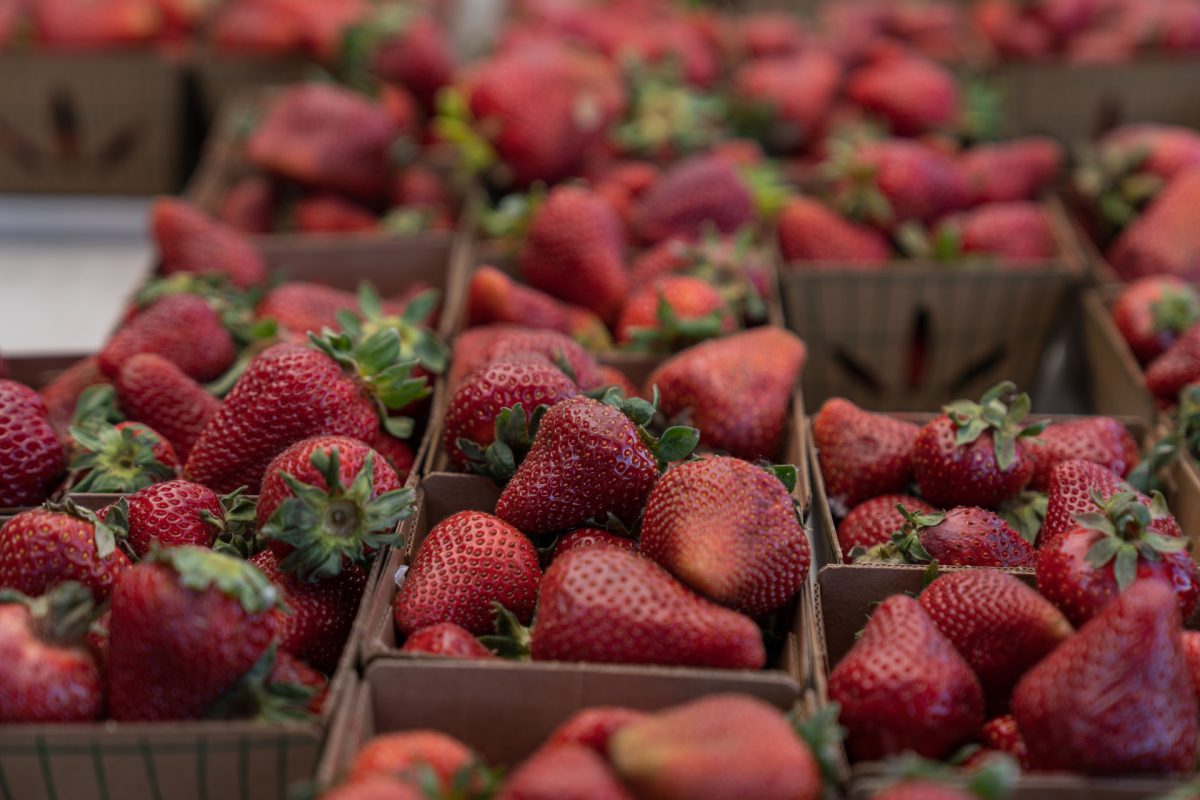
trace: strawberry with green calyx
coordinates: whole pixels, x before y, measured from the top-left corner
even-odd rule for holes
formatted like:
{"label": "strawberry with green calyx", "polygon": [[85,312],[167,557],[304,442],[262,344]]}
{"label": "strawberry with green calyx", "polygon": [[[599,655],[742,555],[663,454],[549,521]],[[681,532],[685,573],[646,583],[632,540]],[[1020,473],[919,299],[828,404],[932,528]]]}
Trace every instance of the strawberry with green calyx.
{"label": "strawberry with green calyx", "polygon": [[277,332],[277,326],[270,320],[256,319],[255,308],[262,298],[265,290],[261,285],[248,290],[239,289],[223,276],[211,274],[178,273],[151,279],[142,286],[134,297],[134,304],[137,309],[144,310],[163,298],[176,295],[193,295],[204,299],[217,314],[222,324],[242,347],[273,339]]}
{"label": "strawberry with green calyx", "polygon": [[441,295],[439,290],[431,288],[423,291],[409,299],[400,315],[385,313],[385,308],[376,289],[369,282],[362,282],[358,289],[359,315],[345,309],[336,313],[337,322],[345,333],[357,340],[367,339],[385,329],[393,329],[398,333],[400,345],[399,358],[403,360],[415,359],[425,371],[436,374],[444,373],[449,361],[449,349],[434,332],[423,326],[423,322],[431,317],[440,303]]}
{"label": "strawberry with green calyx", "polygon": [[1140,362],[1146,365],[1168,349],[1181,334],[1200,320],[1200,292],[1179,278],[1167,275],[1158,275],[1139,279],[1126,286],[1111,307],[1111,314],[1114,323]]}
{"label": "strawberry with green calyx", "polygon": [[994,756],[986,761],[983,766],[965,775],[954,767],[909,755],[897,760],[890,765],[888,771],[895,783],[872,796],[874,800],[1002,800],[1009,795],[1019,778],[1019,767],[1013,759],[1003,756]]}
{"label": "strawberry with green calyx", "polygon": [[1020,493],[1029,481],[1035,465],[1027,456],[1022,440],[1036,437],[1049,423],[1021,424],[1030,411],[1031,401],[1026,393],[1017,394],[1015,385],[1006,381],[985,392],[979,403],[963,400],[956,401],[944,407],[944,414],[925,425],[914,442],[913,451],[914,472],[923,497],[936,506],[948,507],[969,505],[987,508],[995,507]]}
{"label": "strawberry with green calyx", "polygon": [[145,556],[155,546],[166,547],[181,546],[189,544],[212,548],[243,557],[251,555],[255,547],[256,534],[255,501],[244,495],[244,487],[224,497],[201,485],[182,480],[173,480],[151,485],[119,500],[101,511],[99,515],[136,557]]}
{"label": "strawberry with green calyx", "polygon": [[683,275],[663,277],[651,285],[630,294],[617,321],[617,342],[630,350],[645,352],[671,352],[691,344],[732,332],[737,324],[724,299],[715,287],[700,278]]}
{"label": "strawberry with green calyx", "polygon": [[629,112],[613,134],[615,143],[622,153],[657,161],[672,160],[697,152],[708,150],[726,137],[725,122],[728,111],[726,100],[716,94],[701,92],[680,82],[677,70],[668,65],[648,67],[640,63],[632,63],[627,70],[629,83],[632,87]]}
{"label": "strawberry with green calyx", "polygon": [[891,542],[893,534],[905,524],[905,516],[897,509],[902,506],[919,513],[934,512],[933,508],[916,496],[897,494],[886,494],[867,500],[851,509],[837,527],[838,542],[844,554],[853,554],[857,551],[862,552],[878,545],[885,545]]}
{"label": "strawberry with green calyx", "polygon": [[890,543],[873,548],[855,560],[867,561],[894,561],[914,563],[936,562],[944,565],[990,567],[1032,567],[1035,559],[1034,547],[997,515],[985,509],[974,507],[956,507],[947,512],[910,512],[901,504],[896,508],[904,518],[904,524],[894,535]]}
{"label": "strawberry with green calyx", "polygon": [[430,625],[416,630],[405,639],[401,652],[408,653],[467,659],[491,659],[496,657],[479,640],[468,631],[457,624],[446,622]]}
{"label": "strawberry with green calyx", "polygon": [[311,707],[314,697],[324,690],[324,677],[277,649],[278,645],[272,642],[254,665],[207,709],[204,718],[218,720],[251,719],[268,724],[311,723],[316,722],[316,715]]}
{"label": "strawberry with green calyx", "polygon": [[528,415],[520,402],[509,408],[504,408],[496,415],[494,426],[494,438],[485,448],[476,442],[460,437],[455,440],[455,445],[465,458],[467,466],[472,472],[490,477],[498,486],[505,486],[516,472],[518,466],[529,452],[541,421],[551,405],[539,404]]}
{"label": "strawberry with green calyx", "polygon": [[602,757],[590,749],[574,744],[564,744],[553,747],[545,747],[536,751],[515,768],[506,778],[495,796],[496,800],[635,800],[633,796]]}
{"label": "strawberry with green calyx", "polygon": [[1013,530],[1017,531],[1024,540],[1036,547],[1049,509],[1049,496],[1041,492],[1025,491],[999,507],[996,512]]}
{"label": "strawberry with green calyx", "polygon": [[74,443],[74,453],[70,465],[71,471],[82,476],[73,486],[73,492],[133,492],[153,484],[175,478],[178,471],[178,459],[171,445],[155,431],[140,423],[122,422],[114,426],[100,424],[90,427],[73,426],[69,431]]}
{"label": "strawberry with green calyx", "polygon": [[68,498],[62,504],[48,503],[42,508],[24,512],[15,516],[0,528],[0,588],[16,590],[30,596],[40,596],[64,581],[76,581],[87,587],[98,601],[104,601],[121,573],[129,567],[131,561],[117,546],[117,534],[90,511],[76,505]]}

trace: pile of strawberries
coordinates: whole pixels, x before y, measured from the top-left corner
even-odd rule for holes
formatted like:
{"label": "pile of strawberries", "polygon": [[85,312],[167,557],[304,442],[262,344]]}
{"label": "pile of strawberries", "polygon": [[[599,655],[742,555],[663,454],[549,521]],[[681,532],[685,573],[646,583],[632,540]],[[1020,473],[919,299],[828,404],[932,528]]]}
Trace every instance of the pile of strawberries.
{"label": "pile of strawberries", "polygon": [[0,4],[0,51],[28,46],[60,52],[82,52],[128,48],[134,46],[171,45],[186,41],[196,30],[204,17],[205,3],[185,0],[4,0]]}

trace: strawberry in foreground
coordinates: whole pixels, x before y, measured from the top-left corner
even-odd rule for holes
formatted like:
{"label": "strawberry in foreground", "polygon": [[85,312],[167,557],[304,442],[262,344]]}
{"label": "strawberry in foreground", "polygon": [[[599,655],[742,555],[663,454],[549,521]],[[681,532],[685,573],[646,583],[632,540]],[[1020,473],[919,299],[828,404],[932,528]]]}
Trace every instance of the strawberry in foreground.
{"label": "strawberry in foreground", "polygon": [[812,430],[827,493],[831,501],[847,510],[875,496],[903,491],[912,479],[912,448],[920,429],[914,424],[885,415],[864,411],[843,398],[834,398],[825,402],[812,420]]}
{"label": "strawberry in foreground", "polygon": [[0,380],[0,507],[17,507],[41,502],[49,496],[65,470],[65,461],[62,446],[51,424],[47,405],[37,392],[15,381]]}
{"label": "strawberry in foreground", "polygon": [[185,374],[174,364],[161,356],[151,353],[145,353],[130,357],[121,368],[115,382],[118,402],[122,412],[130,419],[148,426],[168,441],[180,459],[185,462],[203,429],[219,408],[220,401]]}
{"label": "strawberry in foreground", "polygon": [[557,727],[547,738],[545,746],[552,747],[563,744],[575,744],[590,748],[602,756],[609,757],[609,746],[612,736],[628,725],[646,718],[647,714],[642,711],[622,707],[596,706],[577,712]]}
{"label": "strawberry in foreground", "polygon": [[496,657],[467,630],[453,623],[446,622],[432,625],[414,631],[405,641],[400,651],[405,653],[430,655],[468,659],[491,659]]}
{"label": "strawberry in foreground", "polygon": [[1023,677],[1013,695],[1013,714],[1027,746],[1030,763],[1035,769],[1068,771],[1091,775],[1185,773],[1193,770],[1197,740],[1197,702],[1181,640],[1179,606],[1170,588],[1157,581],[1139,581]]}
{"label": "strawberry in foreground", "polygon": [[216,273],[226,275],[233,285],[243,289],[265,284],[267,280],[267,269],[264,259],[253,243],[238,231],[210,217],[188,202],[170,197],[156,198],[151,211],[151,224],[161,260],[161,272],[167,275],[178,273]]}
{"label": "strawberry in foreground", "polygon": [[63,582],[74,581],[86,587],[100,603],[106,599],[120,574],[130,567],[129,558],[117,548],[115,532],[88,511],[80,508],[68,500],[62,505],[47,504],[43,509],[30,510],[14,516],[0,528],[0,589],[13,589],[31,597],[41,596]]}
{"label": "strawberry in foreground", "polygon": [[904,524],[889,543],[873,548],[856,560],[861,561],[894,560],[922,563],[934,561],[948,566],[1005,567],[1033,567],[1035,556],[1033,547],[1003,519],[993,512],[978,507],[956,507],[947,512],[914,513],[902,506],[898,509],[904,518]]}
{"label": "strawberry in foreground", "polygon": [[101,669],[84,642],[84,635],[95,613],[90,592],[78,583],[69,582],[61,584],[52,591],[34,600],[12,591],[0,592],[0,723],[82,722],[98,719],[104,708],[104,683]]}
{"label": "strawberry in foreground", "polygon": [[578,745],[566,744],[540,750],[522,763],[505,781],[496,796],[496,800],[635,800],[632,795],[601,756],[589,749]]}
{"label": "strawberry in foreground", "polygon": [[124,574],[113,591],[110,622],[109,711],[115,720],[168,720],[199,719],[264,657],[275,633],[271,613],[278,603],[277,593],[262,572],[235,558],[192,546],[156,551]]}
{"label": "strawberry in foreground", "polygon": [[362,746],[349,769],[348,780],[355,783],[380,775],[404,776],[424,767],[430,769],[443,788],[449,785],[459,773],[476,762],[477,756],[464,744],[450,736],[433,730],[413,730],[378,735]]}
{"label": "strawberry in foreground", "polygon": [[[1109,469],[1093,462],[1080,460],[1067,460],[1059,463],[1051,469],[1047,492],[1047,508],[1037,544],[1040,549],[1062,534],[1077,527],[1077,516],[1095,511],[1097,499],[1105,502],[1122,492],[1134,492],[1133,487]],[[1176,519],[1161,504],[1154,509],[1149,529],[1154,532],[1169,537],[1182,537],[1183,533]],[[1136,492],[1139,502],[1148,507],[1154,506],[1153,498]]]}

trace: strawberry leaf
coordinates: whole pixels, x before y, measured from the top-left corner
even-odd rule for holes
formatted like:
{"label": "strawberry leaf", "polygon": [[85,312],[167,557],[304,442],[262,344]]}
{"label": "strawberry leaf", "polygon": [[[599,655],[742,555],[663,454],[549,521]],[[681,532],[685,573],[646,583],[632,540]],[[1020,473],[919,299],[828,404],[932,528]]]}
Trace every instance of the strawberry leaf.
{"label": "strawberry leaf", "polygon": [[690,455],[699,443],[701,433],[695,428],[680,426],[673,426],[665,431],[660,438],[655,449],[655,454],[660,462],[669,463],[681,460]]}

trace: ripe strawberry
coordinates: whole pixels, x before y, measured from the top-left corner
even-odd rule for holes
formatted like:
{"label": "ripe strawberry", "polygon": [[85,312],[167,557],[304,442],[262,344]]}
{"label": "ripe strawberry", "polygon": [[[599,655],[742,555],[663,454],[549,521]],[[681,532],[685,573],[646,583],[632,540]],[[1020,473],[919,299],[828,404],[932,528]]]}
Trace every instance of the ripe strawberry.
{"label": "ripe strawberry", "polygon": [[216,212],[217,219],[234,230],[243,234],[258,235],[270,233],[275,228],[278,200],[275,184],[269,178],[259,175],[250,175],[235,181],[223,197]]}
{"label": "ripe strawberry", "polygon": [[[305,334],[319,333],[326,327],[337,329],[343,327],[338,317],[348,312],[357,318],[365,315],[363,302],[372,303],[374,291],[364,285],[357,294],[321,284],[298,281],[292,281],[271,289],[264,297],[255,310],[256,317],[260,320],[272,319],[301,341],[306,341]],[[404,318],[407,304],[394,300],[379,300],[379,315],[390,325],[395,318]]]}
{"label": "ripe strawberry", "polygon": [[69,51],[85,51],[150,43],[162,31],[163,19],[159,8],[137,0],[115,0],[83,4],[58,0],[44,0],[29,4],[34,35],[43,48]]}
{"label": "ripe strawberry", "polygon": [[274,631],[271,612],[279,600],[268,580],[248,563],[204,549],[190,546],[156,551],[122,575],[113,589],[110,628],[111,650],[109,658],[109,712],[113,719],[122,721],[199,719],[267,653]]}
{"label": "ripe strawberry", "polygon": [[885,265],[892,257],[891,248],[886,238],[873,228],[846,219],[820,202],[809,198],[796,198],[789,203],[780,214],[777,224],[780,251],[785,261],[830,261],[865,267]]}
{"label": "ripe strawberry", "polygon": [[352,784],[377,776],[403,776],[422,767],[430,769],[443,787],[448,787],[458,773],[476,761],[476,755],[464,744],[450,736],[433,730],[411,730],[377,735],[361,747],[349,769],[348,779]]}
{"label": "ripe strawberry", "polygon": [[1152,275],[1171,275],[1190,282],[1200,279],[1200,237],[1191,221],[1190,211],[1200,200],[1200,169],[1194,168],[1181,174],[1161,191],[1141,216],[1126,228],[1107,251],[1107,259],[1122,280],[1129,281]]}
{"label": "ripe strawberry", "polygon": [[588,391],[606,384],[594,357],[575,341],[558,332],[533,329],[514,325],[490,325],[466,330],[455,340],[453,365],[447,381],[451,389],[459,385],[464,377],[493,360],[505,356],[527,353],[542,354],[556,364],[566,362],[579,387]]}
{"label": "ripe strawberry", "polygon": [[1016,722],[1012,715],[1005,715],[990,720],[982,727],[980,736],[981,742],[985,748],[1006,754],[1018,762],[1022,770],[1032,769],[1029,760],[1028,751]]}
{"label": "ripe strawberry", "polygon": [[1145,370],[1145,380],[1147,388],[1158,398],[1167,403],[1174,403],[1185,386],[1200,381],[1200,322],[1185,330],[1168,349],[1149,363]]}
{"label": "ripe strawberry", "polygon": [[1020,201],[1004,203],[990,203],[948,218],[939,223],[934,236],[950,237],[955,252],[967,255],[975,254],[991,256],[1004,261],[1034,261],[1052,258],[1060,251],[1044,211],[1037,203]]}
{"label": "ripe strawberry", "polygon": [[650,404],[639,400],[624,401],[619,408],[580,395],[558,402],[543,415],[529,451],[500,496],[495,514],[529,535],[538,536],[578,527],[594,517],[610,514],[630,524],[641,509],[659,474],[659,461],[666,463],[687,457],[697,442],[695,429],[671,428],[657,441],[642,428],[655,412]]}
{"label": "ripe strawberry", "polygon": [[861,560],[891,560],[898,553],[901,558],[916,563],[926,563],[932,561],[951,566],[1002,567],[1033,567],[1035,555],[1032,545],[1011,528],[1005,520],[992,512],[976,507],[955,507],[946,512],[913,513],[904,508],[905,523],[892,542],[864,555]]}
{"label": "ripe strawberry", "polygon": [[115,382],[118,401],[122,412],[131,420],[142,423],[161,435],[171,446],[180,459],[186,460],[204,427],[220,406],[219,400],[190,378],[174,363],[154,353],[141,353],[130,358],[122,365]]}
{"label": "ripe strawberry", "polygon": [[1200,694],[1200,632],[1192,631],[1182,631],[1181,637],[1189,672],[1194,686]]}
{"label": "ripe strawberry", "polygon": [[1007,708],[1011,692],[1021,676],[1072,634],[1072,626],[1055,606],[1017,578],[998,570],[978,569],[945,573],[935,580],[920,594],[919,603],[939,630],[949,639],[980,680],[989,708],[998,711]]}
{"label": "ripe strawberry", "polygon": [[1000,202],[1011,202],[1036,199],[1053,184],[1061,168],[1063,157],[1062,147],[1054,140],[1047,137],[1031,136],[993,144],[980,144],[967,149],[959,159],[960,168],[964,176],[971,205]]}
{"label": "ripe strawberry", "polygon": [[155,240],[161,259],[160,271],[166,275],[178,273],[215,274],[226,276],[234,286],[244,289],[264,284],[267,280],[267,268],[262,255],[254,245],[238,231],[209,216],[188,202],[170,197],[161,197],[156,199],[151,210],[151,223]]}
{"label": "ripe strawberry", "polygon": [[697,345],[670,358],[656,369],[647,381],[646,396],[651,396],[654,385],[661,392],[663,413],[670,419],[690,409],[690,423],[699,429],[705,445],[740,458],[769,458],[776,454],[781,444],[792,395],[803,365],[806,353],[804,343],[792,333],[776,327],[766,326]]}
{"label": "ripe strawberry", "polygon": [[1140,459],[1137,443],[1123,424],[1109,417],[1090,417],[1082,420],[1058,423],[1046,429],[1027,449],[1027,456],[1036,463],[1028,488],[1037,491],[1046,491],[1049,487],[1051,472],[1054,466],[1064,461],[1073,460],[1091,461],[1106,468],[1123,477],[1131,471]]}
{"label": "ripe strawberry", "polygon": [[665,277],[631,293],[623,307],[616,326],[617,343],[639,349],[671,351],[692,343],[730,333],[736,328],[736,322],[723,297],[713,285],[699,278],[681,275]]}
{"label": "ripe strawberry", "polygon": [[651,560],[615,547],[592,547],[567,552],[551,564],[541,582],[536,623],[532,632],[530,652],[535,660],[581,661],[756,669],[766,662],[760,630],[748,617],[714,604],[692,593]]}
{"label": "ripe strawberry", "polygon": [[42,397],[32,389],[14,381],[0,379],[0,508],[30,505],[43,501],[50,495],[64,472],[65,464],[63,449],[51,424],[48,408]]}
{"label": "ripe strawberry", "polygon": [[564,186],[553,189],[533,215],[519,257],[522,272],[531,285],[560,299],[591,310],[607,322],[615,319],[629,290],[629,279],[622,260],[623,236],[620,221],[611,207],[601,198],[589,190],[573,186]]}
{"label": "ripe strawberry", "polygon": [[739,17],[735,22],[734,33],[740,50],[751,59],[759,59],[775,56],[791,55],[803,49],[809,37],[808,33],[802,23],[790,14],[784,12],[766,11],[754,11]]}
{"label": "ripe strawberry", "polygon": [[544,747],[548,748],[568,744],[584,746],[607,758],[609,754],[609,744],[613,735],[628,725],[646,718],[647,714],[642,711],[620,707],[597,706],[579,711],[565,721],[547,737]]}
{"label": "ripe strawberry", "polygon": [[837,154],[824,168],[834,180],[834,194],[839,208],[853,218],[870,222],[884,230],[891,230],[902,223],[912,221],[929,223],[964,206],[967,191],[962,173],[951,157],[919,142],[901,139],[887,139],[851,148]]}
{"label": "ripe strawberry", "polygon": [[1183,616],[1190,616],[1200,598],[1200,571],[1186,550],[1188,542],[1181,538],[1162,535],[1151,528],[1153,518],[1166,515],[1165,502],[1159,494],[1148,508],[1133,491],[1125,491],[1100,502],[1093,498],[1094,509],[1077,517],[1075,526],[1045,543],[1037,553],[1037,579],[1039,592],[1058,606],[1076,627],[1092,618],[1138,579],[1152,579],[1164,582],[1176,591]]}
{"label": "ripe strawberry", "polygon": [[938,629],[916,600],[904,595],[892,595],[877,608],[857,642],[829,675],[829,699],[841,704],[840,724],[848,730],[846,745],[852,760],[875,760],[910,749],[925,757],[941,758],[973,737],[983,721],[983,696],[978,679],[947,638]]}
{"label": "ripe strawberry", "polygon": [[389,149],[399,132],[394,121],[384,108],[356,92],[328,83],[305,83],[284,90],[275,98],[263,119],[247,142],[246,153],[250,162],[257,167],[299,183],[366,199],[381,197],[387,192]]}
{"label": "ripe strawberry", "polygon": [[321,795],[321,800],[426,800],[430,796],[417,784],[416,779],[405,780],[390,776],[375,776],[335,786]]}
{"label": "ripe strawberry", "polygon": [[85,722],[101,718],[104,702],[104,682],[101,668],[84,643],[84,636],[95,612],[90,592],[78,583],[62,583],[51,592],[35,599],[4,597],[0,612],[0,723]]}
{"label": "ripe strawberry", "polygon": [[510,774],[496,795],[497,800],[633,800],[633,797],[601,757],[591,750],[577,745],[566,744],[539,750],[526,760]]}
{"label": "ripe strawberry", "polygon": [[251,362],[202,433],[187,461],[185,476],[218,491],[231,491],[240,486],[257,486],[261,481],[266,467],[275,456],[299,440],[318,435],[340,435],[363,440],[373,439],[382,422],[388,433],[404,438],[411,434],[412,421],[402,417],[383,417],[377,407],[403,408],[429,394],[425,378],[411,379],[405,362],[397,360],[399,345],[396,331],[387,328],[356,343],[344,336],[316,340],[320,349],[289,343],[277,344],[262,352]]}
{"label": "ripe strawberry", "polygon": [[331,192],[316,192],[305,196],[298,200],[291,211],[295,229],[302,233],[348,233],[377,230],[380,225],[380,219],[371,210],[341,195]]}
{"label": "ripe strawberry", "polygon": [[222,375],[232,364],[236,355],[235,344],[231,334],[223,326],[219,315],[208,302],[200,296],[185,293],[170,295],[159,300],[122,326],[101,350],[98,357],[99,370],[108,378],[115,378],[126,361],[140,353],[155,353],[174,363],[189,377],[202,382],[213,380]]}
{"label": "ripe strawberry", "polygon": [[367,443],[386,460],[396,473],[397,479],[400,483],[406,482],[414,467],[416,454],[413,449],[408,443],[393,436],[380,429]]}
{"label": "ripe strawberry", "polygon": [[372,61],[372,72],[385,81],[401,85],[413,92],[427,110],[434,108],[436,96],[441,88],[451,83],[455,67],[454,52],[446,34],[432,16],[418,16],[409,20],[397,34],[383,41],[374,54]]}
{"label": "ripe strawberry", "polygon": [[897,505],[902,505],[912,513],[921,514],[934,512],[934,508],[918,498],[901,494],[887,494],[867,500],[856,506],[849,512],[837,527],[837,534],[840,547],[845,556],[850,557],[856,548],[869,549],[878,545],[885,545],[891,542],[893,535],[903,527],[906,518],[897,510]]}
{"label": "ripe strawberry", "polygon": [[1200,293],[1181,280],[1171,276],[1158,276],[1139,279],[1127,285],[1113,304],[1111,310],[1113,322],[1140,362],[1147,365],[1167,350],[1180,335],[1200,320]]}
{"label": "ripe strawberry", "polygon": [[846,399],[834,398],[825,402],[812,421],[812,431],[828,496],[833,503],[847,509],[875,496],[903,491],[912,480],[912,449],[920,429],[914,424],[883,415],[864,411]]}
{"label": "ripe strawberry", "polygon": [[1197,704],[1180,638],[1179,606],[1169,588],[1156,581],[1140,581],[1025,675],[1013,694],[1013,715],[1027,746],[1030,764],[1037,770],[1061,770],[1093,775],[1190,772],[1193,767],[1197,735]]}
{"label": "ripe strawberry", "polygon": [[80,424],[70,428],[73,451],[70,466],[73,473],[79,476],[71,489],[76,492],[133,492],[152,484],[176,478],[179,468],[178,458],[169,442],[154,430],[140,423],[122,422],[112,425],[99,421],[81,420]]}
{"label": "ripe strawberry", "polygon": [[1118,226],[1124,226],[1175,177],[1200,165],[1200,135],[1188,128],[1154,123],[1141,123],[1118,127],[1101,138],[1097,145],[1098,154],[1094,164],[1085,164],[1080,173],[1078,183],[1083,191],[1096,205],[1108,221]]}
{"label": "ripe strawberry", "polygon": [[634,213],[636,230],[646,243],[656,243],[673,237],[696,238],[704,227],[711,226],[721,233],[731,233],[751,221],[754,215],[754,198],[745,181],[726,160],[707,154],[686,159],[670,169],[640,198]]}
{"label": "ripe strawberry", "polygon": [[842,65],[831,55],[818,49],[747,62],[738,68],[733,78],[738,100],[751,106],[748,110],[751,126],[764,128],[753,132],[776,152],[797,152],[818,141],[825,131],[827,118],[837,95],[842,76]]}
{"label": "ripe strawberry", "polygon": [[[1088,461],[1072,460],[1060,463],[1051,469],[1047,493],[1048,499],[1047,508],[1038,543],[1039,548],[1076,526],[1076,516],[1095,511],[1095,498],[1106,501],[1119,493],[1133,491],[1132,487],[1106,467]],[[1164,510],[1159,509],[1150,526],[1153,531],[1168,537],[1183,537],[1177,520]],[[1139,494],[1140,501],[1149,508],[1152,504],[1152,498]]]}
{"label": "ripe strawberry", "polygon": [[453,212],[455,204],[451,188],[444,174],[431,167],[416,163],[398,170],[393,177],[390,198],[390,202],[393,208],[420,208],[447,213]]}
{"label": "ripe strawberry", "polygon": [[442,622],[454,622],[476,636],[494,632],[495,603],[503,605],[522,623],[528,623],[534,611],[541,572],[535,547],[521,531],[492,515],[470,511],[453,514],[434,527],[420,545],[394,601],[394,618],[398,632],[407,636],[422,628]]}
{"label": "ripe strawberry", "polygon": [[32,597],[42,596],[64,581],[75,581],[88,588],[99,603],[104,601],[121,572],[129,567],[129,559],[117,548],[114,533],[90,512],[78,508],[68,501],[65,505],[27,511],[12,517],[0,530],[0,588],[13,589]]}
{"label": "ripe strawberry", "polygon": [[300,693],[307,698],[303,707],[305,711],[315,719],[320,716],[328,696],[329,682],[323,674],[302,661],[283,651],[276,651],[275,656],[275,663],[265,683],[265,687],[268,692],[275,688],[285,687],[289,694]]}
{"label": "ripe strawberry", "polygon": [[170,480],[145,487],[103,509],[98,516],[123,539],[138,558],[143,557],[155,547],[176,547],[188,545],[210,548],[220,535],[250,521],[244,498],[234,497],[225,502],[215,492],[201,485],[182,480]]}
{"label": "ripe strawberry", "polygon": [[641,389],[634,385],[625,372],[616,367],[603,365],[600,368],[600,386],[617,388],[627,397],[640,397]]}
{"label": "ripe strawberry", "polygon": [[408,636],[400,650],[406,653],[416,653],[474,660],[496,658],[493,654],[470,633],[460,626],[449,622],[430,625],[419,629]]}
{"label": "ripe strawberry", "polygon": [[755,618],[779,609],[797,593],[808,574],[811,558],[807,537],[797,517],[791,495],[775,474],[742,460],[716,456],[679,464],[667,471],[650,492],[642,520],[640,550],[688,586],[712,600]]}
{"label": "ripe strawberry", "polygon": [[496,323],[513,323],[533,328],[553,330],[563,333],[592,348],[604,349],[610,340],[604,324],[591,310],[562,302],[538,290],[521,285],[494,267],[486,266],[477,269],[471,280],[468,290],[468,326]]}
{"label": "ripe strawberry", "polygon": [[961,399],[944,407],[944,414],[927,423],[920,431],[913,445],[913,469],[922,496],[935,506],[948,507],[963,505],[994,507],[1019,494],[1030,481],[1035,464],[1026,454],[1028,446],[1020,440],[1038,435],[1046,424],[1021,425],[1031,406],[1028,394],[1016,394],[1016,387],[1010,382],[1004,382],[985,392],[979,404]]}
{"label": "ripe strawberry", "polygon": [[627,536],[618,535],[603,529],[587,528],[580,528],[559,538],[555,546],[550,560],[556,559],[568,551],[597,546],[615,546],[633,552],[638,551],[638,541]]}
{"label": "ripe strawberry", "polygon": [[849,99],[869,112],[882,118],[895,136],[913,136],[950,127],[957,121],[962,109],[957,82],[950,72],[935,62],[915,55],[881,60],[858,69],[849,78],[846,89]]}
{"label": "ripe strawberry", "polygon": [[65,434],[75,415],[76,408],[80,395],[91,386],[107,383],[107,379],[99,370],[97,358],[93,356],[76,362],[57,376],[41,390],[41,395],[48,411],[48,417],[51,424],[60,434]]}

